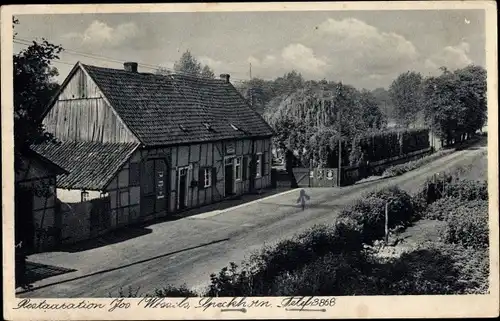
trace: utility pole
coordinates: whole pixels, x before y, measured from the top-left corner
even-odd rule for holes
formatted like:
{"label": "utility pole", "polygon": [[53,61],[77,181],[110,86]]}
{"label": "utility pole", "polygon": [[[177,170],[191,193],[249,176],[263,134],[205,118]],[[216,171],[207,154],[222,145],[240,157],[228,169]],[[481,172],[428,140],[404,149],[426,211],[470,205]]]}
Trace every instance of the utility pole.
{"label": "utility pole", "polygon": [[249,63],[249,71],[250,81],[252,78],[252,74],[251,63]]}

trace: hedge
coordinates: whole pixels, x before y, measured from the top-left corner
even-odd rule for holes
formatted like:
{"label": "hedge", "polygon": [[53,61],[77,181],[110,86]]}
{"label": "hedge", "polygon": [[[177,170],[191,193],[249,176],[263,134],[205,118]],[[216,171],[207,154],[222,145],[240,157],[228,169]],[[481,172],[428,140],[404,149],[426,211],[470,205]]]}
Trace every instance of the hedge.
{"label": "hedge", "polygon": [[413,152],[425,149],[430,147],[429,134],[429,129],[410,129],[406,130],[397,130],[374,133],[368,135],[355,137],[352,142],[351,153],[349,159],[351,165],[357,165],[363,161],[374,162],[407,154]]}

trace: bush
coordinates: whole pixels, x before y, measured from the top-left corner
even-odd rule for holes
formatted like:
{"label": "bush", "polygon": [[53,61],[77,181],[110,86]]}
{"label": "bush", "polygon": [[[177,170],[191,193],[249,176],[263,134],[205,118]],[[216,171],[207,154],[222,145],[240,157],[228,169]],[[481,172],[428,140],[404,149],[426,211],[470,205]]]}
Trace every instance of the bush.
{"label": "bush", "polygon": [[454,197],[463,200],[488,200],[488,191],[487,182],[485,181],[460,180],[450,184],[445,187],[445,196]]}
{"label": "bush", "polygon": [[207,296],[235,296],[268,295],[277,277],[283,273],[295,271],[325,255],[332,254],[360,252],[363,248],[361,230],[354,220],[346,218],[340,220],[333,226],[318,225],[297,236],[290,240],[281,241],[274,246],[265,246],[262,250],[251,255],[249,259],[243,263],[241,268],[231,262],[229,267],[223,268],[219,273],[211,275],[211,283],[207,292]]}
{"label": "bush", "polygon": [[189,290],[185,284],[182,285],[178,287],[177,287],[170,285],[168,285],[162,289],[156,289],[154,295],[152,296],[159,297],[195,297],[199,296],[198,294],[190,289]]}
{"label": "bush", "polygon": [[489,267],[488,254],[486,250],[473,251],[458,245],[439,244],[420,248],[403,254],[399,257],[387,260],[381,260],[363,252],[353,253],[328,254],[296,270],[284,273],[277,277],[270,287],[272,288],[268,295],[279,296],[329,296],[352,295],[414,295],[487,293],[488,287],[488,273]]}
{"label": "bush", "polygon": [[422,217],[426,219],[434,220],[447,221],[449,215],[456,211],[456,209],[460,207],[464,207],[471,211],[473,211],[478,205],[478,203],[482,203],[485,201],[472,201],[462,200],[457,198],[446,196],[446,197],[439,199],[428,206],[423,213]]}
{"label": "bush", "polygon": [[370,275],[373,270],[375,265],[362,252],[354,253],[328,254],[295,271],[284,273],[278,277],[273,284],[271,296],[328,296],[351,295],[374,295],[379,294],[377,283]]}
{"label": "bush", "polygon": [[432,203],[441,198],[446,197],[452,197],[458,200],[488,200],[488,187],[486,181],[481,181],[462,179],[460,177],[460,173],[456,172],[457,173],[451,173],[439,174],[434,177],[427,180],[425,188],[421,191],[420,195],[426,198],[427,203]]}
{"label": "bush", "polygon": [[363,242],[370,244],[375,240],[383,238],[385,234],[385,207],[387,202],[390,201],[388,208],[388,214],[389,218],[388,227],[393,228],[399,226],[407,226],[418,217],[420,210],[420,204],[404,191],[395,186],[382,189],[382,190],[370,193],[366,195],[352,205],[346,208],[341,212],[339,217],[344,218],[349,218],[355,221],[361,230],[363,238]]}
{"label": "bush", "polygon": [[399,176],[405,173],[423,166],[433,161],[446,155],[451,154],[454,150],[443,150],[436,153],[426,156],[422,158],[405,163],[392,166],[388,168],[383,172],[382,176],[387,177]]}
{"label": "bush", "polygon": [[480,200],[473,201],[469,201],[467,204],[457,207],[447,215],[447,221],[448,225],[444,235],[445,241],[449,243],[460,244],[466,247],[479,248],[487,248],[489,240],[488,213],[488,201]]}

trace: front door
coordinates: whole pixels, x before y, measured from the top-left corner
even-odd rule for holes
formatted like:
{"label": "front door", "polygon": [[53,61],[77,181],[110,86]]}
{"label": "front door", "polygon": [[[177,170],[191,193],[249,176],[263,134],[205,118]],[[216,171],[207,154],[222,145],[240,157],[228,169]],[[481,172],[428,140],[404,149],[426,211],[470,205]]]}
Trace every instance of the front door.
{"label": "front door", "polygon": [[142,195],[141,206],[141,216],[147,217],[151,217],[158,213],[165,212],[168,208],[167,186],[169,181],[168,179],[167,170],[168,169],[166,159],[162,158],[151,158],[144,161],[143,172],[141,176],[141,191]]}
{"label": "front door", "polygon": [[233,165],[233,159],[228,159],[227,161],[226,159],[225,170],[225,196],[229,196],[233,194],[233,187],[234,183],[233,170],[234,166]]}
{"label": "front door", "polygon": [[178,209],[182,209],[186,208],[187,184],[187,178],[188,168],[180,168],[178,172]]}

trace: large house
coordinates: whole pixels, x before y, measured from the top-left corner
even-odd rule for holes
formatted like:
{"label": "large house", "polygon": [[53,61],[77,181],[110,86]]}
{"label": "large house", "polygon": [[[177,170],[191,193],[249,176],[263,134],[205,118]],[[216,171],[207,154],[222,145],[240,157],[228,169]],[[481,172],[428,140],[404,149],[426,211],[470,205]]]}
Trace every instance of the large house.
{"label": "large house", "polygon": [[138,72],[138,63],[124,63],[124,69],[109,69],[77,63],[48,107],[43,120],[46,129],[57,137],[62,143],[37,146],[36,151],[70,172],[57,177],[57,194],[62,203],[62,221],[67,222],[63,239],[74,241],[94,236],[111,229],[131,223],[166,216],[173,213],[265,188],[271,186],[271,145],[272,129],[231,84],[227,74],[221,75],[220,79],[206,79],[183,75],[161,75]]}

